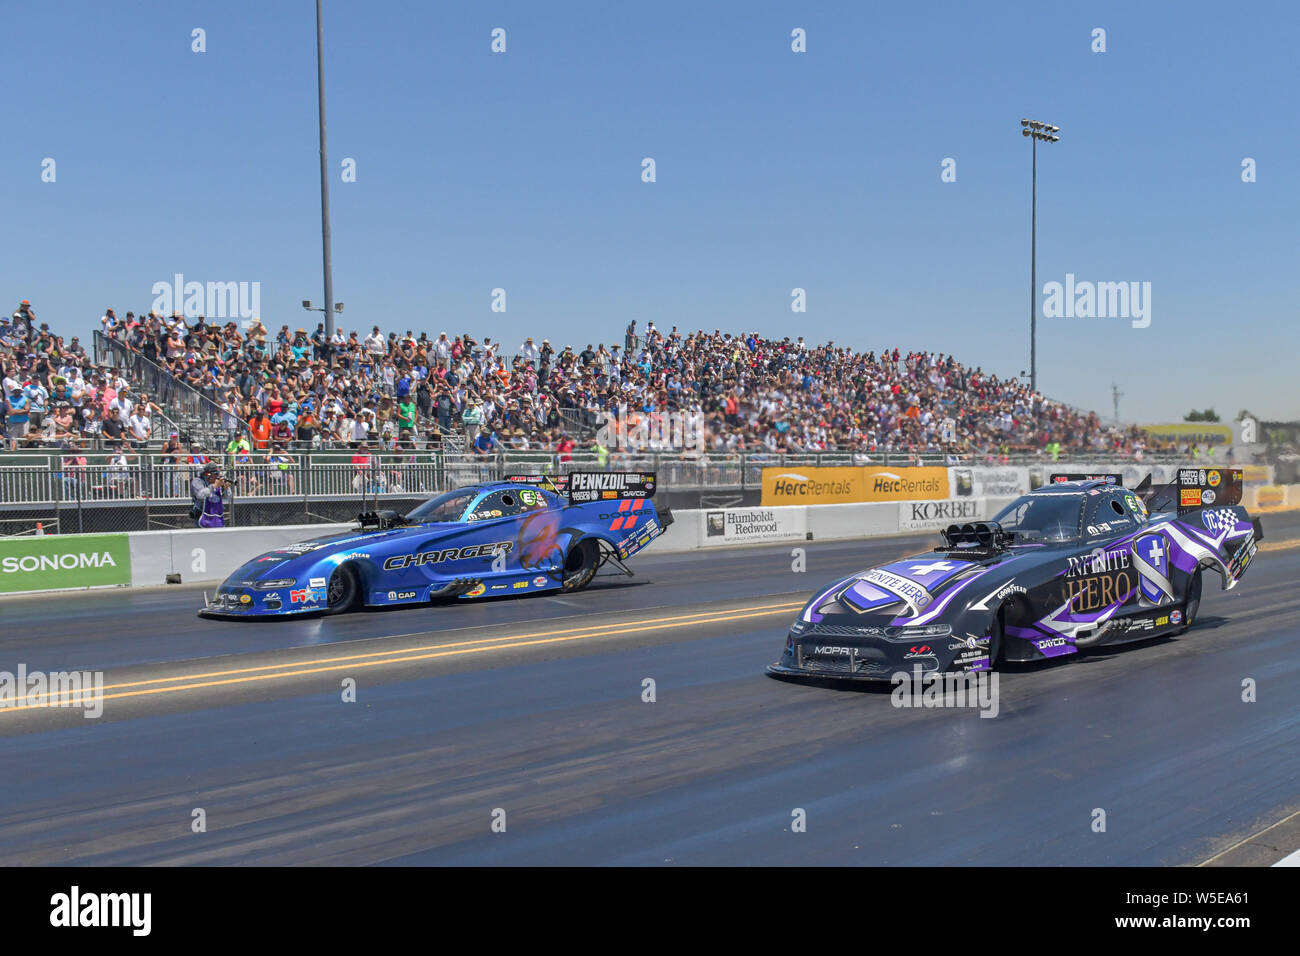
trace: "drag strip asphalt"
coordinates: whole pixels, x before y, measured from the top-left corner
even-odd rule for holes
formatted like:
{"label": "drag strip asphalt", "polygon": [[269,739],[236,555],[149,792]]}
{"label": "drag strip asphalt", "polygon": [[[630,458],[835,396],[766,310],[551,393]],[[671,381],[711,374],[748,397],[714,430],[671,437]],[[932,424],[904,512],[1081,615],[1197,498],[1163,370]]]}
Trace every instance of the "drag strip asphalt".
{"label": "drag strip asphalt", "polygon": [[[1209,585],[1197,626],[1185,635],[1043,664],[1011,665],[999,677],[998,714],[987,720],[975,711],[892,707],[889,687],[839,689],[772,681],[762,669],[779,654],[787,625],[812,588],[839,575],[931,546],[931,536],[805,544],[807,572],[794,573],[790,545],[642,557],[634,579],[608,579],[584,593],[253,624],[197,620],[198,588],[86,592],[0,601],[0,670],[103,670],[103,717],[89,720],[73,708],[0,708],[0,754],[8,768],[0,811],[8,864],[1048,864],[1272,864],[1295,849],[1285,823],[1300,809],[1300,593],[1300,515],[1265,515],[1265,548],[1238,589],[1224,593]],[[1242,701],[1245,680],[1253,681],[1255,701]]]}

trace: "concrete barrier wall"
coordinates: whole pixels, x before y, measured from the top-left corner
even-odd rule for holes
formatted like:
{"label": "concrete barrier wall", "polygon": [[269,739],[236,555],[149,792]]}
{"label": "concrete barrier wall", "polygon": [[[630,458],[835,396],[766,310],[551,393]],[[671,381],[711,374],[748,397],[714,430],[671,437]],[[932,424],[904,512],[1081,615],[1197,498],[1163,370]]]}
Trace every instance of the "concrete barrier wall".
{"label": "concrete barrier wall", "polygon": [[182,583],[219,582],[247,561],[263,552],[312,538],[350,529],[354,524],[312,524],[254,528],[196,529],[131,533],[132,587],[150,587],[165,584],[169,575],[179,574]]}
{"label": "concrete barrier wall", "polygon": [[[689,510],[674,511],[674,522],[651,546],[652,553],[677,553],[709,547],[831,540],[850,540],[904,533],[921,533],[904,525],[911,515],[910,503],[871,503],[866,504]],[[254,528],[198,529],[130,533],[132,587],[154,587],[168,583],[168,576],[179,575],[181,583],[217,583],[255,555],[286,545],[352,528],[352,524],[318,524]],[[962,499],[962,505],[978,505],[979,517],[990,517],[1004,502],[1000,499]],[[765,529],[751,534],[736,529],[757,524]],[[720,518],[724,531],[717,533]],[[733,527],[726,531],[728,517]],[[943,518],[940,526],[952,522]]]}
{"label": "concrete barrier wall", "polygon": [[[961,497],[939,502],[918,502],[674,510],[674,523],[651,546],[649,553],[677,553],[721,546],[856,540],[890,535],[935,533],[948,524],[991,518],[1016,496],[996,497]],[[178,575],[181,583],[218,583],[251,558],[268,550],[353,528],[351,523],[245,528],[140,532],[130,533],[131,587],[156,587],[168,583],[168,577]],[[1267,486],[1266,503],[1256,507],[1257,488],[1249,488],[1244,503],[1250,510],[1271,511],[1300,508],[1300,485]]]}

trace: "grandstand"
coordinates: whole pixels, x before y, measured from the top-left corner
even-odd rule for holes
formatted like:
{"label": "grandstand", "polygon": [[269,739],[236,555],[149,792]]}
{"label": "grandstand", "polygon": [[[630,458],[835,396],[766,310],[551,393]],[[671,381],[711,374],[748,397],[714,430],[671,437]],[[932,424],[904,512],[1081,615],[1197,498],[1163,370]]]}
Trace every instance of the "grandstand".
{"label": "grandstand", "polygon": [[[693,415],[703,422],[704,453],[815,453],[995,455],[1070,453],[1140,455],[1147,449],[1138,431],[1103,424],[1099,417],[1032,394],[1025,383],[970,368],[941,353],[859,352],[840,346],[738,334],[629,329],[621,344],[554,347],[530,338],[509,356],[488,336],[419,333],[326,333],[283,325],[274,336],[256,319],[247,329],[178,316],[105,312],[91,352],[40,324],[27,304],[0,333],[6,400],[0,410],[15,425],[7,428],[9,449],[112,446],[119,440],[138,451],[158,449],[174,431],[186,449],[197,442],[208,452],[223,451],[234,434],[246,434],[256,453],[279,441],[286,450],[354,448],[363,440],[382,450],[395,450],[400,441],[454,452],[549,451],[564,452],[593,445],[601,422],[621,408],[655,419],[676,414]],[[42,407],[26,424],[8,403],[12,383]],[[130,427],[133,410],[149,420],[147,430]]]}

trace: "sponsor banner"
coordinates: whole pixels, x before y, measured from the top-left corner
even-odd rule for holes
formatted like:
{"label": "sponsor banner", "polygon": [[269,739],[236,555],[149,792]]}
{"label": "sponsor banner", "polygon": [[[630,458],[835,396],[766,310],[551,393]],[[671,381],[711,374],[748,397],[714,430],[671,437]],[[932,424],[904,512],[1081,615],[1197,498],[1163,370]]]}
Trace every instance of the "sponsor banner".
{"label": "sponsor banner", "polygon": [[912,502],[899,505],[899,531],[937,530],[945,528],[952,524],[960,524],[983,519],[986,502],[982,499],[957,499],[948,501],[926,502]]}
{"label": "sponsor banner", "polygon": [[765,507],[788,505],[838,504],[922,500],[946,500],[949,496],[949,469],[942,467],[807,467],[795,465],[763,468],[761,504]]}
{"label": "sponsor banner", "polygon": [[128,586],[131,582],[130,544],[128,534],[103,534],[99,535],[57,535],[0,538],[0,593],[110,586]]}
{"label": "sponsor banner", "polygon": [[703,545],[707,546],[740,544],[758,542],[806,540],[807,532],[807,514],[804,508],[785,507],[781,508],[746,508],[705,510]]}
{"label": "sponsor banner", "polygon": [[1176,464],[1155,464],[1135,463],[1119,467],[1114,464],[1078,462],[1071,461],[1048,466],[1032,466],[1028,468],[1028,490],[1032,491],[1052,482],[1052,475],[1071,474],[1104,478],[1108,475],[1118,475],[1124,488],[1135,489],[1149,474],[1153,486],[1176,483],[1180,466]]}
{"label": "sponsor banner", "polygon": [[1242,467],[1244,483],[1248,485],[1260,485],[1269,484],[1272,480],[1272,470],[1271,466],[1254,464],[1252,465],[1245,465]]}
{"label": "sponsor banner", "polygon": [[1262,485],[1255,490],[1255,510],[1262,511],[1283,510],[1287,507],[1288,491],[1288,486],[1278,485]]}
{"label": "sponsor banner", "polygon": [[1048,475],[1049,483],[1059,483],[1093,481],[1103,481],[1107,484],[1124,487],[1124,474],[1111,472],[1101,473],[1094,472],[1084,473],[1059,473],[1053,472]]}
{"label": "sponsor banner", "polygon": [[1219,444],[1232,444],[1234,440],[1232,426],[1208,423],[1191,422],[1187,423],[1154,424],[1137,426],[1150,438],[1156,440],[1173,440],[1181,446],[1191,443],[1200,445]]}
{"label": "sponsor banner", "polygon": [[951,497],[1016,497],[1029,491],[1029,471],[1027,467],[1006,466],[998,467],[955,467],[951,469]]}

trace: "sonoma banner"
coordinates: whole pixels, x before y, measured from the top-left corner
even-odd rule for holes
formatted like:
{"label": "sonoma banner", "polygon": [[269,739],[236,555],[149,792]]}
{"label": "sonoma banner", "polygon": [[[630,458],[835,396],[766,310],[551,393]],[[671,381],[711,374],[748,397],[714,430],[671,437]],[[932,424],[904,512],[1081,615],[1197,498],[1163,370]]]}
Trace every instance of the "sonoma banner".
{"label": "sonoma banner", "polygon": [[0,593],[112,586],[128,586],[131,581],[131,568],[129,538],[127,534],[96,534],[92,535],[55,535],[0,538]]}

